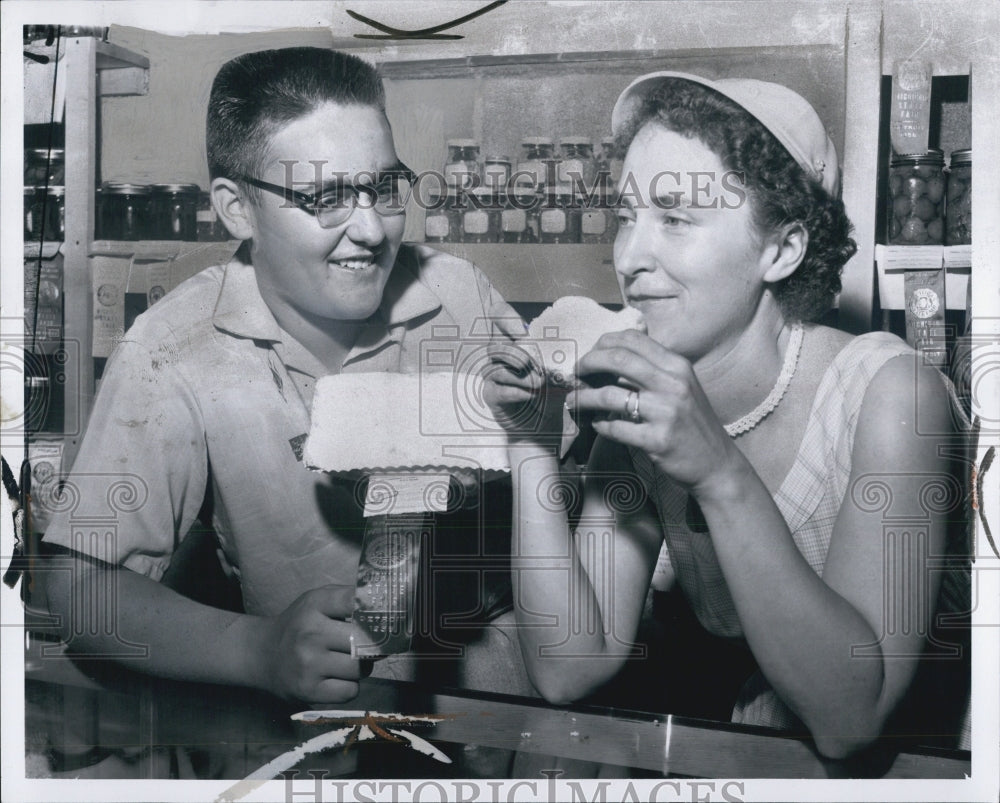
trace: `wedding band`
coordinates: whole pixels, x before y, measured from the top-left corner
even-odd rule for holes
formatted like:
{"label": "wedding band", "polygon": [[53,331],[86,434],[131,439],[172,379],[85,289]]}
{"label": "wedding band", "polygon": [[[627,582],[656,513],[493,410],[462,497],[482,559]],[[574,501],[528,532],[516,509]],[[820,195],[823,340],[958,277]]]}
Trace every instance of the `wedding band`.
{"label": "wedding band", "polygon": [[[640,422],[640,399],[638,391],[630,391],[625,402],[625,410],[627,415],[632,422]],[[632,407],[632,400],[634,396],[634,407]]]}

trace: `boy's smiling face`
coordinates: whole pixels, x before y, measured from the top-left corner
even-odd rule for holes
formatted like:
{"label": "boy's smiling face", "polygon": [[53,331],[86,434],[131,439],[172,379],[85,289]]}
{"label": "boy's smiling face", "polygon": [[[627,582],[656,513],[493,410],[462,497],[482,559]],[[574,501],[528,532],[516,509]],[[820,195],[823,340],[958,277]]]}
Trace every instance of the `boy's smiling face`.
{"label": "boy's smiling face", "polygon": [[[261,190],[258,201],[246,203],[253,229],[251,255],[261,294],[276,313],[290,313],[314,319],[363,320],[377,310],[401,242],[405,223],[405,215],[381,216],[372,208],[359,205],[345,222],[331,228],[323,228],[312,214],[287,203],[280,194]],[[398,163],[391,132],[384,113],[371,106],[326,103],[288,124],[272,138],[259,178],[276,185],[288,186],[288,162],[293,162],[294,189],[308,194],[314,191],[303,183],[315,180],[316,170],[312,162],[321,162],[324,182],[335,178],[348,183],[371,183],[373,173],[390,169]]]}

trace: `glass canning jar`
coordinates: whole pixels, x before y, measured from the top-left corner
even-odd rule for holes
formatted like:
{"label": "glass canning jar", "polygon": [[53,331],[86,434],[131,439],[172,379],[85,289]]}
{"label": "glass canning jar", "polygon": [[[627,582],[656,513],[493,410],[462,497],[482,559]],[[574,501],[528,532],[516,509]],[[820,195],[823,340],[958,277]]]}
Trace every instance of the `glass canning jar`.
{"label": "glass canning jar", "polygon": [[196,184],[167,184],[151,184],[149,236],[154,239],[194,241],[198,239],[198,204],[200,189]]}
{"label": "glass canning jar", "polygon": [[45,196],[43,187],[33,186],[25,186],[23,192],[24,242],[39,242],[46,232],[47,226],[43,221]]}
{"label": "glass canning jar", "polygon": [[497,242],[501,209],[496,201],[496,197],[488,188],[477,188],[470,191],[465,198],[465,208],[462,214],[461,237],[463,242],[470,243],[486,243]]}
{"label": "glass canning jar", "polygon": [[469,189],[478,186],[481,182],[481,174],[479,160],[480,147],[476,140],[468,139],[453,139],[447,141],[448,158],[444,168],[445,182],[449,187],[462,190]]}
{"label": "glass canning jar", "polygon": [[33,187],[24,187],[24,242],[63,241],[65,236],[65,186]]}
{"label": "glass canning jar", "polygon": [[106,182],[102,185],[101,216],[101,237],[110,240],[140,240],[148,237],[149,202],[151,193],[149,185],[114,182]]}
{"label": "glass canning jar", "polygon": [[65,219],[66,203],[64,186],[48,186],[47,191],[45,209],[46,219],[44,236],[46,240],[61,241],[65,240]]}
{"label": "glass canning jar", "polygon": [[593,152],[593,145],[586,137],[571,136],[560,139],[560,149],[561,159],[558,167],[557,180],[561,188],[568,188],[575,194],[579,194],[580,190],[579,183],[583,184],[583,190],[588,196],[593,190],[597,170]]}
{"label": "glass canning jar", "polygon": [[585,243],[613,243],[617,232],[617,213],[611,202],[611,197],[606,188],[599,187],[591,196],[589,203],[581,209],[581,227],[580,242]]}
{"label": "glass canning jar", "polygon": [[25,151],[24,186],[61,186],[65,184],[65,149],[32,148]]}
{"label": "glass canning jar", "polygon": [[891,160],[889,175],[889,220],[888,243],[895,245],[922,245],[942,243],[944,232],[944,216],[945,182],[943,153],[935,148],[922,153],[898,155]]}
{"label": "glass canning jar", "polygon": [[540,211],[540,241],[544,243],[580,243],[581,215],[581,209],[571,193],[567,191],[547,195]]}
{"label": "glass canning jar", "polygon": [[968,244],[972,243],[972,227],[971,182],[972,162],[971,149],[953,150],[950,159],[950,168],[948,174],[946,196],[946,244],[951,245]]}
{"label": "glass canning jar", "polygon": [[510,187],[502,199],[499,241],[506,243],[538,243],[539,225],[539,197],[535,191],[529,187]]}
{"label": "glass canning jar", "polygon": [[611,188],[616,187],[621,177],[623,160],[616,155],[614,144],[615,141],[613,137],[604,137],[601,141],[601,146],[598,157],[599,169],[606,170]]}
{"label": "glass canning jar", "polygon": [[457,207],[457,196],[450,187],[446,195],[429,195],[427,204],[424,229],[426,242],[460,242],[460,213]]}
{"label": "glass canning jar", "polygon": [[554,181],[557,172],[558,162],[554,154],[554,144],[550,138],[542,137],[526,137],[521,141],[522,157],[518,163],[512,179],[516,187],[527,187],[540,191],[546,187],[551,177]]}
{"label": "glass canning jar", "polygon": [[483,186],[490,190],[495,194],[500,194],[506,189],[510,181],[512,167],[510,159],[505,155],[488,157],[484,160],[483,175]]}

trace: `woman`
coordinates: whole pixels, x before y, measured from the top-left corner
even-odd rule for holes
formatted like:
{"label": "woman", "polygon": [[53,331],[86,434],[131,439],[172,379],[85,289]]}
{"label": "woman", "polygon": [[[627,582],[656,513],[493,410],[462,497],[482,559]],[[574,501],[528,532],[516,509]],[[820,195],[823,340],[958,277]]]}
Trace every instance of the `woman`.
{"label": "woman", "polygon": [[[937,597],[939,574],[926,571],[922,558],[943,551],[947,512],[932,511],[923,537],[884,535],[884,509],[872,496],[888,494],[895,514],[924,515],[920,497],[930,481],[952,490],[947,465],[932,434],[951,432],[948,392],[933,369],[921,366],[904,342],[883,332],[856,337],[815,323],[832,305],[842,267],[855,250],[840,194],[836,152],[812,106],[784,86],[751,80],[711,80],[679,73],[656,73],[637,79],[622,93],[611,116],[614,132],[625,155],[614,263],[624,301],[642,311],[648,331],[607,334],[578,363],[578,376],[614,376],[611,384],[582,385],[564,397],[567,408],[594,416],[596,434],[574,529],[570,530],[553,439],[560,433],[561,400],[552,389],[538,395],[539,378],[522,355],[498,356],[508,367],[494,372],[489,389],[496,412],[505,420],[526,420],[515,408],[544,398],[543,424],[530,433],[509,425],[510,456],[515,489],[514,585],[519,637],[532,681],[548,701],[563,703],[588,695],[614,676],[631,656],[649,584],[680,586],[703,627],[712,634],[744,641],[761,671],[746,683],[732,713],[735,721],[782,727],[806,726],[823,755],[843,758],[878,737],[913,679]],[[630,482],[642,496],[619,493]]]}

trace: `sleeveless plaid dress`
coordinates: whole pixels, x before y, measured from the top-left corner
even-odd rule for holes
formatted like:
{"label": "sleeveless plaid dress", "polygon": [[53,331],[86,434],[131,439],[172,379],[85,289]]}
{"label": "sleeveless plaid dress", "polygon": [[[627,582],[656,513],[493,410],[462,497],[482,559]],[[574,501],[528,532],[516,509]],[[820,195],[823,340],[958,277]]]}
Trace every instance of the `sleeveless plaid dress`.
{"label": "sleeveless plaid dress", "polygon": [[[821,379],[798,452],[774,499],[791,532],[795,544],[814,572],[822,576],[836,517],[848,490],[854,435],[865,392],[878,370],[892,357],[915,354],[905,342],[889,333],[875,332],[856,337],[838,353]],[[662,589],[673,573],[702,626],[714,635],[738,639],[743,636],[737,613],[708,534],[691,531],[686,523],[687,493],[658,471],[644,452],[630,448],[633,465],[657,509],[664,540],[651,585]],[[804,726],[784,704],[759,671],[744,686],[732,713],[733,722],[804,731]],[[950,571],[946,575],[939,603],[957,611],[968,610],[968,572]]]}

